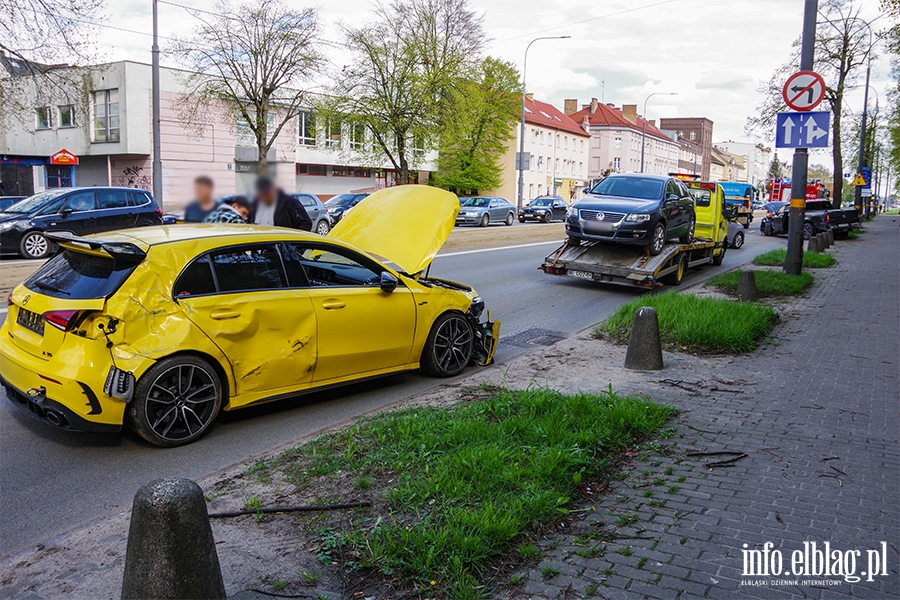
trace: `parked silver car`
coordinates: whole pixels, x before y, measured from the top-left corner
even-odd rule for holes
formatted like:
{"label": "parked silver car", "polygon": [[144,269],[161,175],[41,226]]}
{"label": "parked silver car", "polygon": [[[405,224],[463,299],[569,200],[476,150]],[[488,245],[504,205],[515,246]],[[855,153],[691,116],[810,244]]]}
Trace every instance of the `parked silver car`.
{"label": "parked silver car", "polygon": [[459,214],[456,219],[456,225],[470,224],[485,227],[492,222],[503,223],[508,226],[512,226],[516,215],[516,207],[503,197],[480,197],[460,198],[461,205]]}
{"label": "parked silver car", "polygon": [[728,248],[738,249],[742,247],[745,241],[745,229],[743,225],[735,220],[728,219],[727,222],[728,228],[726,236],[726,243]]}
{"label": "parked silver car", "polygon": [[305,209],[313,224],[312,229],[313,232],[323,236],[327,234],[333,225],[333,221],[322,201],[314,194],[308,193],[293,193],[292,196],[298,199]]}

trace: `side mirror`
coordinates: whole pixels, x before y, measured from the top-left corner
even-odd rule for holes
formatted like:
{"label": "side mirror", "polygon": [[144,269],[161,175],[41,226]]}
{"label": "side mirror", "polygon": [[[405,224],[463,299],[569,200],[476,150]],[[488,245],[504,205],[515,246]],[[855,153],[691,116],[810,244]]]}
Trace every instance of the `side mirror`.
{"label": "side mirror", "polygon": [[670,194],[666,197],[667,202],[672,202],[679,201],[680,197],[676,194],[672,193],[674,194]]}
{"label": "side mirror", "polygon": [[71,214],[74,212],[72,208],[68,207],[64,207],[60,212],[61,217],[65,219],[66,218]]}
{"label": "side mirror", "polygon": [[386,293],[390,293],[394,291],[398,285],[398,281],[397,278],[387,271],[382,271],[380,278],[380,287],[382,291]]}

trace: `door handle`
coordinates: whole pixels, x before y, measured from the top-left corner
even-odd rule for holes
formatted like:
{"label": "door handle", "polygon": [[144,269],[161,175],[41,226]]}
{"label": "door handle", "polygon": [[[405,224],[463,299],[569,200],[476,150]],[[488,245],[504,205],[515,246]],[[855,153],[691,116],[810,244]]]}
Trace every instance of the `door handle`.
{"label": "door handle", "polygon": [[219,320],[226,320],[236,318],[240,316],[240,312],[232,309],[216,309],[210,312],[210,316],[212,319]]}
{"label": "door handle", "polygon": [[340,309],[345,307],[345,302],[335,299],[331,299],[323,301],[322,306],[326,310],[335,310]]}

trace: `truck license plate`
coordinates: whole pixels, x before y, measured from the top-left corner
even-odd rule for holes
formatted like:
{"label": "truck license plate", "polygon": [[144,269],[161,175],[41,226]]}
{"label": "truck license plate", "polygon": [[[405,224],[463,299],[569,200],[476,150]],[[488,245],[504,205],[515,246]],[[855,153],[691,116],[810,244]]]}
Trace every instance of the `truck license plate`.
{"label": "truck license plate", "polygon": [[574,277],[590,280],[593,280],[594,278],[592,273],[578,270],[567,270],[567,274]]}

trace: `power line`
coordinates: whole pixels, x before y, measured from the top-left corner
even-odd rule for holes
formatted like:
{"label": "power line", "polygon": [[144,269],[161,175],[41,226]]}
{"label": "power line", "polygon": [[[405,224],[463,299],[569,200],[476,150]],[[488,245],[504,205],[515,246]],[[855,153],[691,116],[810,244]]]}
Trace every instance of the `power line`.
{"label": "power line", "polygon": [[551,27],[522,34],[496,42],[501,43],[548,32],[579,25],[590,22],[622,15],[633,12],[645,9],[665,5],[679,0],[663,0],[658,2],[632,8],[626,9],[620,11],[569,23]]}

